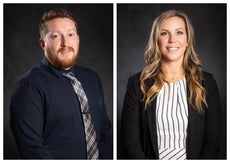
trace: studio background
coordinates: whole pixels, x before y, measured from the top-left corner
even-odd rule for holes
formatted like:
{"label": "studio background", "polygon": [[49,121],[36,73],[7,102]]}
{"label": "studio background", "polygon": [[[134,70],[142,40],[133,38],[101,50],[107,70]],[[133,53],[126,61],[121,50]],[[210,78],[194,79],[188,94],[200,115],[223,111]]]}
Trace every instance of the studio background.
{"label": "studio background", "polygon": [[149,37],[153,21],[159,14],[167,10],[176,9],[184,11],[189,17],[193,25],[195,32],[197,50],[203,64],[203,70],[213,73],[218,85],[221,100],[222,110],[222,118],[221,149],[219,157],[225,160],[226,156],[226,61],[226,4],[152,4],[118,4],[117,9],[117,58],[117,132],[117,158],[120,159],[124,158],[124,155],[122,147],[120,143],[120,124],[122,109],[128,78],[132,75],[140,71],[145,67],[144,56],[145,49],[148,42]]}
{"label": "studio background", "polygon": [[4,159],[17,159],[19,156],[16,146],[15,141],[10,128],[9,121],[10,118],[9,113],[10,97],[14,86],[16,82],[24,73],[38,64],[39,64],[43,56],[43,52],[38,42],[39,38],[39,25],[40,19],[45,11],[47,11],[51,9],[62,8],[69,10],[75,15],[79,28],[78,30],[80,38],[80,45],[79,58],[76,64],[93,69],[98,73],[102,81],[106,106],[108,115],[113,124],[113,43],[113,4],[62,4],[32,4],[4,4],[4,80]]}

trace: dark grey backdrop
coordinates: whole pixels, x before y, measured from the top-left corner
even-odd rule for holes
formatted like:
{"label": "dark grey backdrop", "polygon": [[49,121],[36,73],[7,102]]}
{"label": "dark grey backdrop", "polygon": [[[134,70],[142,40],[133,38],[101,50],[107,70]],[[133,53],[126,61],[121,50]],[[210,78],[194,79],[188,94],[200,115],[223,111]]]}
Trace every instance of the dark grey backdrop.
{"label": "dark grey backdrop", "polygon": [[194,27],[196,36],[197,50],[200,55],[203,65],[204,70],[212,73],[216,79],[218,84],[223,112],[222,116],[223,122],[222,126],[221,149],[220,158],[226,158],[226,4],[177,4],[118,4],[117,9],[117,33],[118,37],[117,42],[117,65],[117,108],[117,138],[118,136],[117,145],[117,150],[118,158],[124,158],[122,148],[120,142],[120,122],[123,103],[124,96],[128,79],[129,76],[142,70],[145,65],[144,59],[143,59],[145,48],[147,44],[153,20],[157,16],[164,11],[171,9],[177,9],[185,11],[189,16]]}
{"label": "dark grey backdrop", "polygon": [[18,158],[18,154],[13,136],[12,135],[9,125],[9,106],[11,93],[15,83],[24,72],[33,67],[40,62],[43,56],[43,52],[38,44],[39,36],[38,27],[40,19],[43,13],[48,10],[58,8],[64,8],[74,13],[76,17],[79,26],[80,44],[80,57],[76,64],[91,68],[96,71],[99,75],[101,77],[104,90],[106,107],[111,123],[113,122],[112,112],[113,108],[113,40],[113,4],[62,4],[38,4],[34,5],[30,4],[4,4],[4,159],[11,159]]}

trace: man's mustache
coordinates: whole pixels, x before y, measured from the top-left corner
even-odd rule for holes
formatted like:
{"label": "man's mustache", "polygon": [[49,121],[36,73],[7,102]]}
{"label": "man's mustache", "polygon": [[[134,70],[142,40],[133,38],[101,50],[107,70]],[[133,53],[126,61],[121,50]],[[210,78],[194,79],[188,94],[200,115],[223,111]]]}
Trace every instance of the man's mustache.
{"label": "man's mustache", "polygon": [[75,50],[71,47],[63,47],[59,49],[58,52],[69,51],[73,51]]}

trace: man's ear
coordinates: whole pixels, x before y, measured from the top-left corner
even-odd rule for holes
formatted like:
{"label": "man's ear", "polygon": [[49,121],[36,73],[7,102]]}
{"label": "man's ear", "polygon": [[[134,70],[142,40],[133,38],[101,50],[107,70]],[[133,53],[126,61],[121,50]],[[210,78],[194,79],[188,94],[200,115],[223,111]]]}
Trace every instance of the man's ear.
{"label": "man's ear", "polygon": [[39,43],[42,49],[45,50],[45,44],[44,40],[40,38],[39,41]]}
{"label": "man's ear", "polygon": [[80,37],[77,33],[78,41],[79,44],[80,42]]}

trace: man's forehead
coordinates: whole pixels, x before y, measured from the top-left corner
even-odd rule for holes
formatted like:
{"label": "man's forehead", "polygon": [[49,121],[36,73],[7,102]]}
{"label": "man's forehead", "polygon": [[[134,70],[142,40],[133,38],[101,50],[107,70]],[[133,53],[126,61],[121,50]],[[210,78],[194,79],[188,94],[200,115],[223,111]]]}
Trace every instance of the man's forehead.
{"label": "man's forehead", "polygon": [[66,25],[75,25],[76,24],[72,19],[68,18],[55,18],[53,19],[52,19],[46,22],[47,25],[53,25],[57,24]]}
{"label": "man's forehead", "polygon": [[76,32],[76,26],[75,22],[68,18],[57,18],[53,19],[49,21],[46,22],[46,24],[47,30],[51,31],[52,30],[62,30],[60,29],[67,30],[75,30]]}

